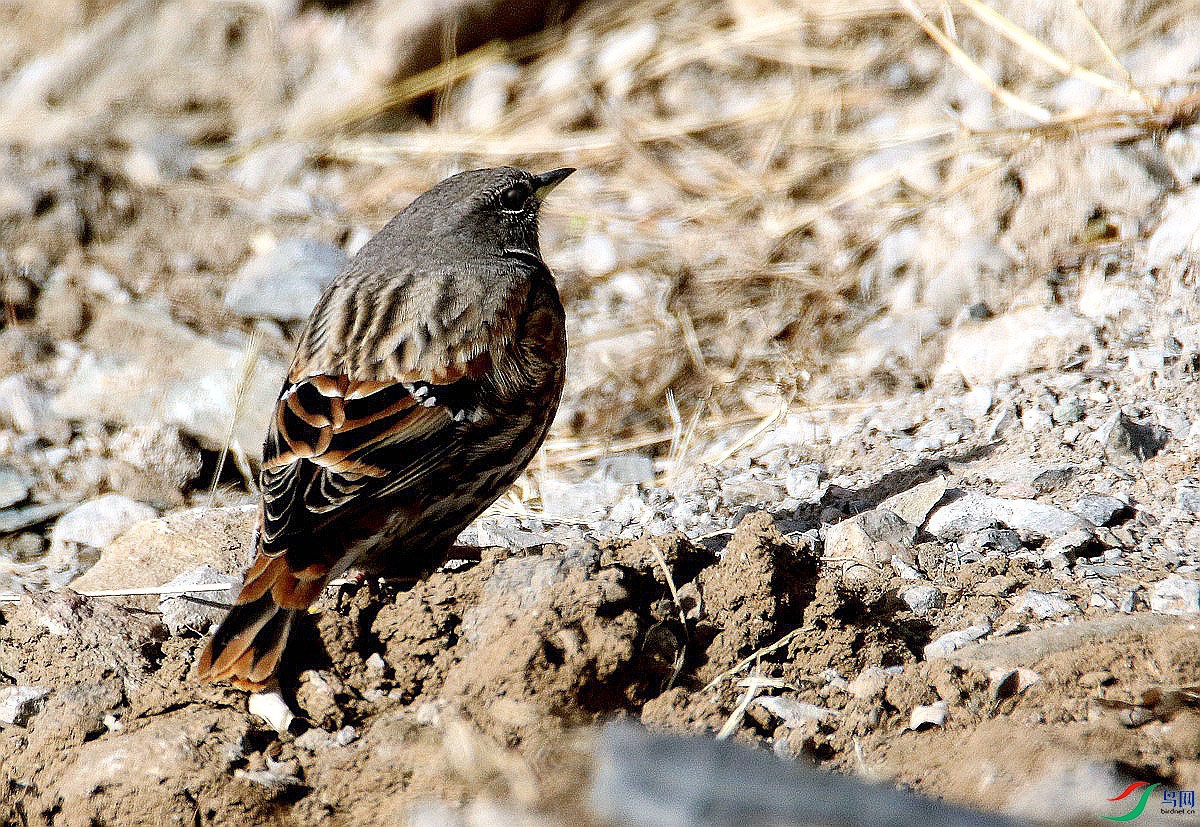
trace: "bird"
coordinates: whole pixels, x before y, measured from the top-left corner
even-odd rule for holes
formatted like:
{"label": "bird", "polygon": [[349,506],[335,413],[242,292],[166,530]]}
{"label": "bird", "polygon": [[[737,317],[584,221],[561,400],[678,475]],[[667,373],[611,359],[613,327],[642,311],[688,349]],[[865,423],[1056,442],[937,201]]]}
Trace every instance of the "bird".
{"label": "bird", "polygon": [[544,197],[575,170],[567,167],[539,174],[506,166],[461,172],[446,179],[410,203],[365,244],[323,292],[306,323],[274,409],[263,447],[255,552],[233,606],[207,642],[196,665],[199,680],[257,692],[278,685],[278,670],[296,614],[307,610],[328,582],[349,568],[392,576],[419,576],[444,560],[458,534],[512,485],[544,442],[565,387],[566,317],[554,277],[542,258],[537,221]]}

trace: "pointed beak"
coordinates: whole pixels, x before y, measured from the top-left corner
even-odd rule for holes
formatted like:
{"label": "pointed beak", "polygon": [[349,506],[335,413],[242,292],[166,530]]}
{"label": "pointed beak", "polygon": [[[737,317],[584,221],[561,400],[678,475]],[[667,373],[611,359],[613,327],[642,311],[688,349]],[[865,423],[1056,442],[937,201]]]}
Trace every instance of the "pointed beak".
{"label": "pointed beak", "polygon": [[534,176],[534,192],[539,201],[543,200],[548,194],[564,180],[575,171],[575,168],[561,168]]}

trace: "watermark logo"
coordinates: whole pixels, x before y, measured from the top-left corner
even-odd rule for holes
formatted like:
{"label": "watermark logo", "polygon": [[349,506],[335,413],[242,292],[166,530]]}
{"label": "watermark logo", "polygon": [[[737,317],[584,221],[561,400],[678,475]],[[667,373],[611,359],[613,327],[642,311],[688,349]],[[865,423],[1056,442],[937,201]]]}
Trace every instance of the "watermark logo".
{"label": "watermark logo", "polygon": [[[1114,816],[1102,816],[1107,820],[1115,822],[1131,822],[1143,815],[1156,790],[1162,784],[1139,781],[1131,784],[1117,796],[1107,799],[1111,802],[1125,801],[1132,804],[1132,808],[1124,815]],[[1195,790],[1179,790],[1163,789],[1162,800],[1159,810],[1159,815],[1195,815]],[[1136,800],[1131,797],[1136,795]]]}

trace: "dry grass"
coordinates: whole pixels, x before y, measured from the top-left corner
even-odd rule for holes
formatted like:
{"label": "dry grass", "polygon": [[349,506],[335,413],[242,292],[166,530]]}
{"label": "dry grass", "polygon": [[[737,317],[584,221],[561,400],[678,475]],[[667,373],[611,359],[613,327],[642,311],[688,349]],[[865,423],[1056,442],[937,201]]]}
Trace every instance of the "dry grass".
{"label": "dry grass", "polygon": [[[1170,3],[1129,10],[1138,16],[1117,32],[1104,30],[1115,17],[1111,3],[1099,9],[1060,0],[1069,42],[1091,44],[1076,56],[981,0],[917,4],[913,2],[761,2],[693,3],[647,0],[638,3],[589,5],[560,28],[516,44],[493,43],[391,87],[374,100],[353,102],[337,118],[313,126],[320,155],[331,162],[386,171],[452,158],[462,165],[513,163],[535,166],[575,164],[595,174],[588,186],[568,188],[550,208],[572,232],[607,232],[619,247],[636,240],[637,253],[620,255],[619,269],[635,271],[651,288],[603,325],[595,304],[598,277],[564,272],[564,291],[587,323],[576,328],[572,424],[548,445],[552,462],[573,462],[623,449],[677,450],[685,420],[690,440],[763,418],[802,399],[810,376],[820,374],[858,326],[883,306],[883,297],[864,283],[862,268],[897,229],[920,221],[925,212],[1010,174],[1017,158],[1050,142],[1118,144],[1196,120],[1196,104],[1187,85],[1140,89],[1117,55],[1187,18],[1195,4]],[[353,126],[430,92],[461,86],[482,69],[509,61],[521,67],[510,106],[492,130],[467,130],[451,114],[425,128],[389,134],[356,131]],[[985,117],[954,115],[964,75],[995,100]],[[1054,85],[1069,77],[1095,91],[1085,107],[1059,110],[1053,103]],[[913,169],[937,170],[932,188]]]}

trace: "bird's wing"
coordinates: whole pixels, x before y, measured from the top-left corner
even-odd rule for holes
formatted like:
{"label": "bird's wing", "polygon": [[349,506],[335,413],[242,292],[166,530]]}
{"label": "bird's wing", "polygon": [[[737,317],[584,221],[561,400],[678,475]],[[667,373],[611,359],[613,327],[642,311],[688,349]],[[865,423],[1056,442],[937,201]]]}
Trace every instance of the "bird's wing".
{"label": "bird's wing", "polygon": [[[476,413],[482,383],[494,384],[527,296],[515,287],[506,298],[504,310],[487,319],[473,318],[469,305],[437,315],[438,308],[414,307],[401,295],[327,297],[315,313],[280,395],[264,447],[261,481],[263,506],[259,549],[263,558],[284,558],[290,571],[318,587],[346,549],[317,547],[308,540],[312,533],[341,521],[369,520],[379,499],[427,484],[433,475],[453,470],[456,455],[468,447],[461,435]],[[282,571],[263,560],[264,592]],[[256,565],[247,576],[245,598],[254,598],[253,576]],[[354,348],[339,349],[331,344],[357,340]]]}

